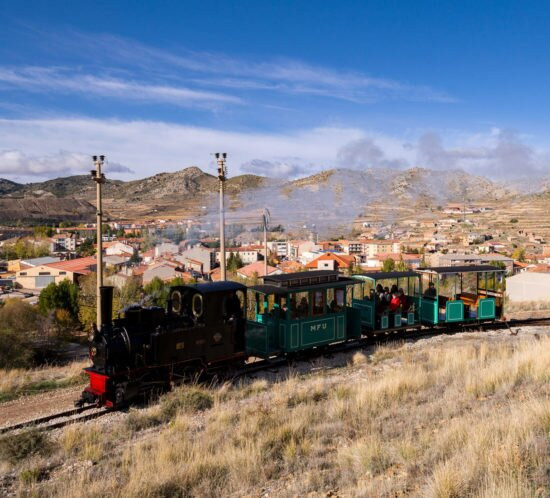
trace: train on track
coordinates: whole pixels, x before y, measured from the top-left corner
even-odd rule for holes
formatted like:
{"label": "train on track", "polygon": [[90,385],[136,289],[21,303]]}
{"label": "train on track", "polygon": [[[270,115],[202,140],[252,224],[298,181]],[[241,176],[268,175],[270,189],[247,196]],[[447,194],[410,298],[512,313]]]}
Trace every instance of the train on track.
{"label": "train on track", "polygon": [[[123,406],[138,396],[168,389],[175,383],[201,372],[213,372],[217,369],[238,368],[255,358],[269,358],[287,356],[367,336],[430,327],[443,332],[450,327],[503,320],[505,270],[497,267],[485,266],[436,267],[400,272],[378,272],[347,276],[332,270],[321,270],[263,277],[263,284],[248,287],[236,282],[216,282],[172,287],[170,291],[167,308],[135,306],[126,309],[123,317],[107,320],[99,330],[93,329],[90,335],[90,356],[93,365],[86,369],[90,381],[77,404],[91,403],[112,408]],[[105,286],[101,288],[102,317],[112,317],[113,288]],[[386,298],[390,288],[400,299],[392,304]]]}

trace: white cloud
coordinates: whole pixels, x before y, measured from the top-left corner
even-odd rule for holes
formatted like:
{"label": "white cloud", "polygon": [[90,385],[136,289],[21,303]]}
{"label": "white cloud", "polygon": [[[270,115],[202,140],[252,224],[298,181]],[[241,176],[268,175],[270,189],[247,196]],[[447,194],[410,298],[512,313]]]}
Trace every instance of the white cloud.
{"label": "white cloud", "polygon": [[134,100],[169,103],[181,106],[211,106],[217,104],[230,103],[235,104],[242,103],[241,99],[237,97],[220,93],[192,89],[180,86],[159,85],[110,77],[99,77],[87,74],[75,74],[75,71],[69,71],[56,68],[31,67],[23,68],[0,68],[0,85],[40,92],[48,91],[77,93],[88,95],[117,98],[127,100]]}
{"label": "white cloud", "polygon": [[[80,153],[70,152],[63,150],[51,154],[38,156],[34,155],[28,155],[19,150],[0,150],[0,174],[7,176],[28,177],[36,176],[41,177],[45,177],[66,176],[74,174],[81,174],[89,172],[91,168],[91,163],[90,156]],[[118,163],[109,163],[108,168],[110,172],[127,173],[132,173],[132,170]]]}
{"label": "white cloud", "polygon": [[278,160],[268,161],[260,159],[254,159],[241,165],[241,169],[243,173],[247,173],[274,178],[280,178],[291,179],[301,177],[315,172],[315,164],[307,163],[299,158],[295,157],[293,158],[287,158]]}
{"label": "white cloud", "polygon": [[416,146],[418,162],[430,168],[439,169],[460,168],[473,173],[490,177],[505,178],[534,175],[550,174],[550,162],[547,152],[540,150],[524,142],[521,136],[514,131],[502,129],[493,129],[488,134],[465,137],[458,143],[452,146],[445,147],[443,138],[438,133],[427,133],[420,137]]}
{"label": "white cloud", "polygon": [[[205,170],[214,171],[214,164],[210,153],[218,151],[228,152],[230,173],[234,175],[244,172],[240,165],[259,158],[268,161],[279,161],[283,158],[298,158],[319,168],[334,166],[337,150],[349,141],[360,138],[363,134],[362,130],[341,128],[319,128],[288,133],[252,133],[223,131],[161,122],[75,119],[9,120],[0,120],[0,150],[19,150],[38,157],[55,154],[61,149],[65,150],[70,146],[71,150],[93,154],[106,154],[110,160],[126,165],[136,172],[137,177],[147,176],[161,171],[172,171],[196,164]],[[0,163],[0,174],[15,174],[12,168]]]}
{"label": "white cloud", "polygon": [[[302,94],[345,100],[360,103],[369,103],[382,100],[397,100],[450,103],[457,100],[444,92],[422,84],[413,84],[372,76],[358,72],[314,65],[290,58],[273,58],[265,60],[255,60],[248,58],[236,58],[220,53],[191,51],[183,48],[164,50],[129,39],[101,33],[71,33],[41,34],[49,40],[48,47],[56,54],[69,53],[85,60],[87,66],[95,64],[104,70],[109,67],[126,70],[133,74],[140,74],[143,81],[153,77],[177,81],[183,79],[207,88],[229,89],[241,91],[260,90],[273,93]],[[66,42],[69,37],[72,43]]]}
{"label": "white cloud", "polygon": [[231,177],[246,172],[278,177],[296,177],[335,167],[349,167],[357,169],[372,167],[402,168],[412,166],[423,166],[438,169],[461,168],[471,173],[497,178],[534,174],[549,173],[550,155],[521,141],[517,135],[501,131],[443,139],[438,135],[424,135],[406,145],[401,137],[387,135],[357,128],[323,127],[279,133],[234,132],[153,121],[96,120],[82,119],[0,120],[0,158],[0,175],[20,179],[24,176],[47,177],[86,172],[91,168],[90,154],[106,154],[112,165],[105,170],[110,177],[129,178],[126,167],[135,172],[132,177],[144,177],[163,171],[174,171],[193,165],[214,173],[215,167],[211,153],[219,151],[229,153],[228,165]]}

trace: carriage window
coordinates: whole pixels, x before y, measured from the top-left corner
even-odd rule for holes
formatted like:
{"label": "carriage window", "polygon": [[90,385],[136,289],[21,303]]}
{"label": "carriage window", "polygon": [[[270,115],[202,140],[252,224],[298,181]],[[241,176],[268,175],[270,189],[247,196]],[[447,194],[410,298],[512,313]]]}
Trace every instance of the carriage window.
{"label": "carriage window", "polygon": [[239,305],[241,310],[241,314],[242,314],[242,310],[244,310],[246,306],[246,296],[245,291],[239,290],[237,290],[235,294],[236,294],[236,296],[239,301]]}
{"label": "carriage window", "polygon": [[304,318],[309,316],[309,292],[300,292],[296,294],[296,318]]}
{"label": "carriage window", "polygon": [[248,292],[247,307],[247,311],[246,315],[248,320],[256,320],[256,304],[258,295],[254,292],[249,290]]}
{"label": "carriage window", "polygon": [[335,310],[337,311],[341,311],[345,306],[345,289],[341,288],[337,289],[335,289],[335,306],[336,304]]}
{"label": "carriage window", "polygon": [[360,282],[353,284],[353,298],[356,299],[362,299],[363,297],[362,289],[362,285]]}
{"label": "carriage window", "polygon": [[330,312],[334,312],[335,310],[336,305],[334,289],[330,288],[326,290],[326,299],[327,311]]}
{"label": "carriage window", "polygon": [[288,296],[290,296],[289,301],[289,305],[290,319],[295,319],[296,317],[297,310],[296,295],[297,294],[293,293]]}
{"label": "carriage window", "polygon": [[203,312],[203,299],[201,294],[196,294],[193,296],[192,305],[192,309],[193,313],[197,318],[202,316]]}
{"label": "carriage window", "polygon": [[363,293],[362,297],[365,298],[370,299],[372,294],[374,291],[374,282],[370,280],[368,280],[363,282]]}
{"label": "carriage window", "polygon": [[278,295],[272,295],[270,300],[269,313],[271,317],[278,318],[282,318],[286,319],[287,305],[287,301],[286,297]]}
{"label": "carriage window", "polygon": [[322,290],[318,290],[313,292],[313,315],[315,316],[324,314],[324,293]]}
{"label": "carriage window", "polygon": [[242,302],[239,298],[238,293],[242,293],[241,291],[237,291],[237,292],[229,294],[224,297],[223,304],[223,313],[226,319],[233,317],[237,317],[238,318],[242,317]]}
{"label": "carriage window", "polygon": [[345,295],[345,299],[344,306],[348,305],[351,306],[352,304],[353,289],[352,286],[348,286],[346,289]]}

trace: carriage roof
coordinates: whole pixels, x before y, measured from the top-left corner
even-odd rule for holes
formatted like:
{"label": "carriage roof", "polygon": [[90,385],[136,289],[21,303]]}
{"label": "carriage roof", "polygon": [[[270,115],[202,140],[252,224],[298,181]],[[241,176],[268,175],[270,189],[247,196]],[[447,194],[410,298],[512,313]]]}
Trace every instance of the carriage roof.
{"label": "carriage roof", "polygon": [[501,272],[506,272],[506,270],[495,266],[489,265],[465,265],[463,266],[455,266],[433,267],[418,269],[417,271],[423,273],[448,274],[467,273]]}

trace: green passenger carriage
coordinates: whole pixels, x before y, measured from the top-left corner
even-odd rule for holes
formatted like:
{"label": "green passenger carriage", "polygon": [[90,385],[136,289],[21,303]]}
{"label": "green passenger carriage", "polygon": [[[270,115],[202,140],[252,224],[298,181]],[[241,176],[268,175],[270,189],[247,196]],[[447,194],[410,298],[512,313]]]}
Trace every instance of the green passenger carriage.
{"label": "green passenger carriage", "polygon": [[[373,332],[381,330],[392,330],[420,328],[420,275],[412,271],[376,272],[353,276],[355,282],[353,297],[353,307],[361,312],[361,325],[367,332]],[[405,296],[405,303],[396,310],[391,311],[376,292],[377,285],[384,287],[391,287],[395,285],[398,289],[403,289]]]}
{"label": "green passenger carriage", "polygon": [[502,318],[504,305],[505,278],[506,270],[491,265],[470,265],[466,266],[434,267],[417,270],[421,276],[421,284],[423,292],[421,299],[421,323],[430,325],[490,321]]}
{"label": "green passenger carriage", "polygon": [[352,307],[352,287],[356,280],[342,276],[337,271],[321,270],[263,277],[263,284],[248,288],[247,311],[246,346],[249,354],[260,357],[268,357],[276,354],[297,352],[361,336],[360,312]]}

